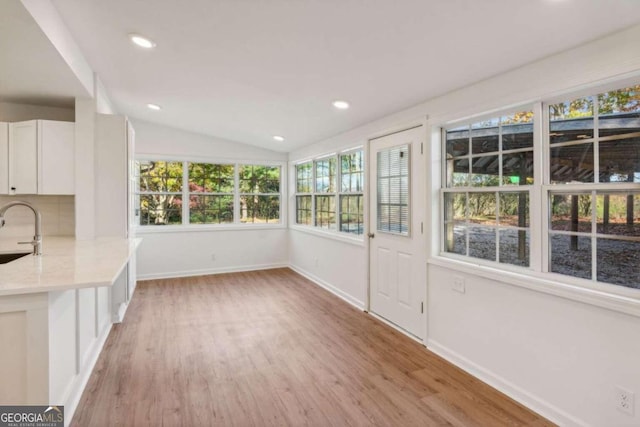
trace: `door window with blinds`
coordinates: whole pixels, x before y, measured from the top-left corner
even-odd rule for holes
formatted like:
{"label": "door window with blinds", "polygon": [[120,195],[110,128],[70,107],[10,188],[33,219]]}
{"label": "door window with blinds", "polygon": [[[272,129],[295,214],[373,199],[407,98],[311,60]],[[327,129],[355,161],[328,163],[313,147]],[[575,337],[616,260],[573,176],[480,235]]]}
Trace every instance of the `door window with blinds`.
{"label": "door window with blinds", "polygon": [[358,148],[349,150],[333,156],[327,156],[297,164],[295,173],[296,179],[296,224],[357,235],[362,235],[364,231],[364,159],[363,150]]}
{"label": "door window with blinds", "polygon": [[377,153],[377,210],[377,231],[402,235],[409,235],[409,190],[410,182],[409,177],[410,149],[409,144],[382,150]]}

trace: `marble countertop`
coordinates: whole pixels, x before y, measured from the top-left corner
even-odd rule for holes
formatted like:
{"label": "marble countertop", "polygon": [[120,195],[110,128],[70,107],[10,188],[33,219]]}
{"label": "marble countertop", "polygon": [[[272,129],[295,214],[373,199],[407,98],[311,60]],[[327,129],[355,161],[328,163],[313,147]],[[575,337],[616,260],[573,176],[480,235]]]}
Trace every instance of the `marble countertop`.
{"label": "marble countertop", "polygon": [[[103,238],[92,240],[79,240],[69,237],[43,237],[43,256],[28,255],[6,264],[0,264],[0,296],[46,292],[80,288],[111,286],[123,270],[140,243],[142,239]],[[17,245],[17,238],[0,239],[0,253],[28,252],[31,246]]]}

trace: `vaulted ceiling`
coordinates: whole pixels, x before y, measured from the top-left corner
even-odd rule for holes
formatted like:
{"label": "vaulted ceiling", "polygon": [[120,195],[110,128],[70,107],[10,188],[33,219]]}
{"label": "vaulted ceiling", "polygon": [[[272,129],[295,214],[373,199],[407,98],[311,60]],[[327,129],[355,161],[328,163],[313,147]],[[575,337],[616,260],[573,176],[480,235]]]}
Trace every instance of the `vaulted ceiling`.
{"label": "vaulted ceiling", "polygon": [[18,0],[0,0],[0,102],[15,102],[29,104],[42,104],[52,106],[74,107],[74,97],[89,96],[64,60],[30,14]]}
{"label": "vaulted ceiling", "polygon": [[[634,0],[192,0],[52,0],[89,61],[103,81],[119,111],[136,118],[284,152],[323,139],[436,96],[640,22],[640,1]],[[156,49],[145,51],[132,45],[126,35],[135,31],[156,41]],[[351,102],[351,109],[338,111],[330,103],[338,98]],[[162,111],[149,111],[147,102],[162,105]],[[273,141],[272,135],[284,135],[285,142]]]}

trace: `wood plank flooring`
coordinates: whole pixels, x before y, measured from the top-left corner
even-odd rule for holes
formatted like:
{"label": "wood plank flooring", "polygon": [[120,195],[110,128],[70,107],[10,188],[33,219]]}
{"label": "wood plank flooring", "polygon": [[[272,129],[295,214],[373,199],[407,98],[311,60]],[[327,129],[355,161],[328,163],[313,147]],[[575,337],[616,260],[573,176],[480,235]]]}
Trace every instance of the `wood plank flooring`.
{"label": "wood plank flooring", "polygon": [[72,422],[73,426],[220,426],[284,425],[341,426],[345,425],[416,426],[551,426],[549,422],[428,351],[422,346],[315,285],[289,269],[274,270],[140,282],[123,323],[114,326],[82,397]]}

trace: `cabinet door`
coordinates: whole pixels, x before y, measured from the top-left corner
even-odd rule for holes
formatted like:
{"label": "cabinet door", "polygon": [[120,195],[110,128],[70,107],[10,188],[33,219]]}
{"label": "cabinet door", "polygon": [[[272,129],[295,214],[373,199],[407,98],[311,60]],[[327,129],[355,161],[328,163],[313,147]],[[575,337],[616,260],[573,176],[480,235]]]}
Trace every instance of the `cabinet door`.
{"label": "cabinet door", "polygon": [[4,123],[0,122],[0,195],[4,195],[9,194],[9,161],[8,146],[9,128],[8,123]]}
{"label": "cabinet door", "polygon": [[56,121],[38,120],[38,160],[39,164],[38,173],[38,194],[51,195],[73,195],[75,191],[75,146],[74,123]]}
{"label": "cabinet door", "polygon": [[31,121],[12,123],[9,126],[9,180],[10,194],[36,194],[38,189],[37,148],[37,121],[33,120]]}

